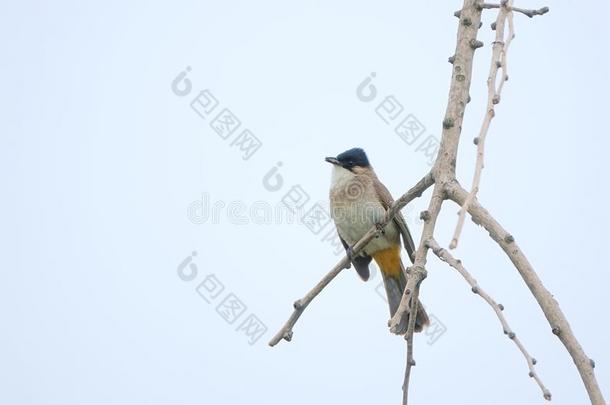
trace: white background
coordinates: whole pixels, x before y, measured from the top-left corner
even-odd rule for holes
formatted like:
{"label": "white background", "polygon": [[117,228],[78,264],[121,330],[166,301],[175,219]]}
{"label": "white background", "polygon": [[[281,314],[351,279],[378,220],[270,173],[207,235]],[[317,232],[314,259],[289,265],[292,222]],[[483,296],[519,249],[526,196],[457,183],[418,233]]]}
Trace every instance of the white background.
{"label": "white background", "polygon": [[[265,344],[291,313],[291,303],[315,284],[337,261],[330,244],[301,224],[251,221],[245,225],[224,210],[218,220],[196,224],[186,216],[189,205],[206,194],[210,201],[276,207],[292,185],[301,185],[311,198],[307,207],[326,200],[331,168],[322,159],[354,146],[365,147],[378,174],[395,196],[402,194],[429,169],[424,154],[403,142],[374,112],[384,96],[393,95],[427,127],[426,135],[439,135],[446,103],[458,20],[451,16],[461,2],[384,1],[228,2],[33,2],[4,2],[0,16],[0,141],[0,216],[0,402],[10,404],[224,404],[399,403],[406,350],[404,342],[386,331],[387,308],[375,291],[379,278],[363,284],[352,270],[344,271],[311,305],[296,326],[293,341],[270,348]],[[597,364],[597,378],[606,395],[610,395],[610,358],[607,319],[607,238],[610,219],[607,208],[608,112],[607,2],[546,4],[536,0],[515,4],[522,7],[552,6],[550,14],[532,19],[515,15],[516,36],[509,54],[509,79],[490,131],[480,200],[517,239],[549,290],[555,295],[581,344]],[[411,395],[414,404],[542,404],[542,396],[516,347],[504,336],[495,315],[455,272],[431,256],[421,300],[448,330],[431,346],[426,335],[417,335]],[[537,370],[558,404],[585,404],[588,400],[578,373],[515,269],[482,229],[467,221],[457,255],[487,291],[503,304],[512,327],[538,362]],[[470,186],[475,150],[473,143],[484,112],[494,11],[485,11],[473,76],[472,101],[467,108],[457,172],[463,185]],[[251,159],[244,162],[238,149],[220,138],[188,105],[198,91],[208,89],[264,143]],[[196,285],[212,273],[232,292],[247,305],[247,312],[231,326],[196,293]],[[236,327],[251,312],[261,319],[269,329],[253,346]],[[435,234],[442,245],[449,244],[458,208],[447,202]],[[377,101],[365,104],[356,97],[355,88],[370,72],[376,72]],[[189,65],[193,91],[187,98],[172,93],[171,81]],[[198,277],[189,283],[177,278],[177,265],[195,251]],[[279,161],[284,187],[275,193],[265,189],[261,179]],[[413,234],[419,239],[418,213],[427,205],[428,193],[405,210]]]}

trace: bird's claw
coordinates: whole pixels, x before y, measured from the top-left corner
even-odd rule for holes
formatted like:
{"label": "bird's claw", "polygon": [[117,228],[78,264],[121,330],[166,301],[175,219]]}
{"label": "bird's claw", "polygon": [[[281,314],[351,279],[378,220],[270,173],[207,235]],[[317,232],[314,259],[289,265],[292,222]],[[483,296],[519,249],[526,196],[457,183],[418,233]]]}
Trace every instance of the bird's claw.
{"label": "bird's claw", "polygon": [[349,258],[350,262],[353,260],[354,254],[353,248],[352,246],[348,246],[348,248],[346,250],[347,257]]}
{"label": "bird's claw", "polygon": [[353,248],[350,246],[349,245],[346,249],[346,254],[348,259],[348,263],[346,267],[347,269],[351,268],[353,259]]}
{"label": "bird's claw", "polygon": [[384,224],[380,222],[376,222],[375,225],[376,228],[380,235],[381,233],[381,235],[385,234],[385,229],[384,231],[385,226]]}

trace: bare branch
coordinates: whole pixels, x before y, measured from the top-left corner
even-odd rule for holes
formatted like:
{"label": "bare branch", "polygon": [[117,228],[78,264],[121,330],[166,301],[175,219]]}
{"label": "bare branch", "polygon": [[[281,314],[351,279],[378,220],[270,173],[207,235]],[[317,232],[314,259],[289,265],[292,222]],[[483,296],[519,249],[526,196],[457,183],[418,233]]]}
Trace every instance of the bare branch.
{"label": "bare branch", "polygon": [[[346,255],[339,263],[333,267],[327,275],[311,290],[302,298],[294,302],[294,310],[289,319],[270,341],[269,345],[274,346],[282,340],[290,341],[293,334],[292,330],[295,324],[305,309],[314,298],[344,269],[350,267],[350,261]],[[397,200],[392,205],[381,222],[379,228],[375,227],[371,228],[352,248],[353,254],[356,255],[372,240],[389,221],[391,221],[398,211],[411,201],[419,196],[434,183],[432,174],[428,172],[420,181]]]}
{"label": "bare branch", "polygon": [[[510,6],[510,10],[516,12],[521,13],[525,15],[530,18],[532,18],[537,15],[543,15],[549,12],[549,7],[543,7],[537,10],[531,9],[523,9],[512,6]],[[503,4],[494,4],[484,3],[481,8],[488,9],[494,9],[501,8]]]}
{"label": "bare branch", "polygon": [[[416,365],[413,356],[413,336],[416,320],[416,315],[410,317],[405,338],[407,342],[407,358],[406,362],[404,379],[402,388],[403,392],[403,404],[408,405],[408,391],[412,366]],[[411,313],[416,314],[418,310],[419,284],[416,285],[412,295],[412,299],[413,305],[411,309]]]}
{"label": "bare branch", "polygon": [[[407,276],[407,283],[400,303],[393,317],[390,319],[389,326],[391,332],[397,334],[404,332],[404,328],[399,327],[405,324],[406,318],[410,313],[416,314],[411,308],[418,303],[414,304],[411,295],[418,292],[420,284],[426,277],[427,274],[425,268],[428,247],[422,242],[433,236],[436,220],[440,211],[443,200],[442,190],[437,184],[434,189],[429,206],[428,210],[421,215],[425,222],[420,245],[416,252],[413,266],[409,268]],[[416,317],[412,315],[409,319],[409,323]]]}
{"label": "bare branch", "polygon": [[525,358],[529,369],[529,376],[534,379],[542,391],[544,398],[551,401],[551,392],[546,388],[537,374],[535,368],[536,361],[527,351],[519,339],[510,327],[503,313],[504,307],[497,302],[479,286],[477,282],[462,264],[460,260],[455,259],[447,250],[442,248],[434,239],[428,239],[427,244],[437,257],[455,269],[460,273],[470,286],[473,293],[477,294],[489,304],[496,314],[503,328],[503,332],[515,343]]}
{"label": "bare branch", "polygon": [[413,267],[399,307],[390,321],[390,329],[394,334],[399,330],[409,312],[409,295],[414,289],[425,277],[425,267],[428,248],[424,242],[428,239],[433,237],[436,221],[445,197],[444,184],[455,179],[455,168],[463,118],[469,95],[471,81],[474,53],[477,48],[471,45],[477,41],[477,35],[481,19],[481,9],[477,0],[465,0],[462,9],[459,14],[460,22],[458,30],[456,47],[453,59],[453,69],[447,106],[444,119],[441,143],[435,163],[432,170],[436,183],[425,218],[425,223]]}
{"label": "bare branch", "polygon": [[[428,209],[421,214],[425,221],[419,246],[415,254],[414,263],[407,275],[407,284],[398,308],[389,324],[391,332],[398,333],[409,313],[416,313],[420,286],[426,275],[426,263],[428,250],[432,248],[437,255],[456,267],[471,284],[473,289],[494,308],[506,332],[527,359],[531,375],[539,385],[548,400],[551,396],[538,377],[533,367],[535,363],[504,319],[499,305],[478,287],[474,280],[458,262],[445,250],[440,251],[434,241],[434,232],[437,219],[445,199],[451,199],[462,207],[460,218],[451,246],[456,247],[466,212],[470,214],[475,223],[483,225],[512,261],[545,314],[553,333],[558,336],[570,354],[580,374],[593,405],[605,404],[593,371],[594,362],[586,356],[582,348],[574,336],[566,319],[552,295],[545,288],[514,240],[478,202],[477,197],[483,163],[485,140],[494,111],[494,105],[498,103],[504,83],[507,79],[506,69],[507,65],[506,54],[514,34],[512,16],[513,11],[522,13],[530,17],[548,12],[546,7],[539,10],[526,10],[514,8],[511,0],[503,0],[499,5],[485,4],[477,0],[464,0],[463,7],[456,15],[460,20],[455,53],[450,59],[453,66],[448,102],[443,122],[441,144],[432,170],[417,184],[391,206],[380,225],[369,230],[352,248],[354,254],[358,254],[394,216],[399,210],[433,184],[434,188]],[[469,99],[474,52],[483,45],[476,37],[481,23],[481,10],[499,7],[500,11],[494,25],[497,32],[492,51],[492,61],[488,82],[488,95],[487,112],[477,139],[478,147],[477,162],[471,192],[467,192],[457,181],[455,173],[457,154],[465,108]],[[339,272],[350,265],[348,258],[344,257],[306,296],[295,303],[295,310],[289,319],[268,344],[273,346],[283,339],[290,341],[293,327],[306,307]],[[416,316],[411,316],[409,320],[405,337],[407,341],[407,361],[403,386],[403,405],[407,404],[410,375],[413,364],[413,333]],[[502,72],[501,82],[496,86],[497,72]],[[504,36],[506,20],[508,23],[508,38]]]}
{"label": "bare branch", "polygon": [[[486,111],[478,136],[475,140],[477,147],[477,155],[471,190],[467,199],[458,214],[458,221],[449,248],[454,249],[457,247],[460,235],[463,228],[465,216],[470,201],[478,194],[484,162],[485,143],[491,121],[495,115],[495,105],[499,103],[504,82],[508,79],[506,55],[510,44],[514,36],[514,31],[512,21],[512,12],[509,10],[512,5],[512,1],[507,2],[503,2],[497,17],[495,24],[496,35],[492,50],[491,63],[487,81],[488,93]],[[509,28],[507,36],[505,40],[505,22],[509,20]],[[497,77],[500,72],[501,76],[499,87],[496,83]]]}
{"label": "bare branch", "polygon": [[[566,318],[552,294],[547,290],[511,234],[507,232],[475,198],[469,206],[468,211],[475,223],[482,226],[488,231],[490,236],[504,251],[516,268],[538,303],[549,323],[552,331],[560,340],[566,348],[575,364],[580,374],[592,404],[597,405],[603,405],[605,402],[594,373],[594,363],[586,354],[574,335]],[[455,181],[447,185],[448,197],[459,205],[463,205],[468,196],[468,192]]]}

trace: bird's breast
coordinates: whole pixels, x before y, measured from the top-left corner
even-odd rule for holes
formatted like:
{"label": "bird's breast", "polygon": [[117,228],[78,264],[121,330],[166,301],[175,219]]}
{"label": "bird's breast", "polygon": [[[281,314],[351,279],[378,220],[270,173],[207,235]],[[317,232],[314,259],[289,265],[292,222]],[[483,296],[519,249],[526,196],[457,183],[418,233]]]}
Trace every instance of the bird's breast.
{"label": "bird's breast", "polygon": [[[331,214],[341,238],[351,245],[355,244],[364,234],[376,224],[382,221],[385,215],[386,211],[378,198],[371,182],[354,180],[350,183],[339,183],[332,185],[330,193],[330,202]],[[365,249],[366,253],[370,254],[393,246],[399,242],[398,230],[392,221],[386,227],[383,234],[371,241]]]}

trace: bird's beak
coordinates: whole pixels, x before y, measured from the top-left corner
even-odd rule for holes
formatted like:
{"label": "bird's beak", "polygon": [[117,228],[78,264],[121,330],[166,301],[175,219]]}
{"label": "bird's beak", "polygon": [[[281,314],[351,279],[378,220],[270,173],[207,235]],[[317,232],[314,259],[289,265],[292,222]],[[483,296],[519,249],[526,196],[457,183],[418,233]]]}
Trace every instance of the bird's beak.
{"label": "bird's beak", "polygon": [[326,156],[325,161],[334,165],[340,165],[340,162],[334,157],[327,157]]}

